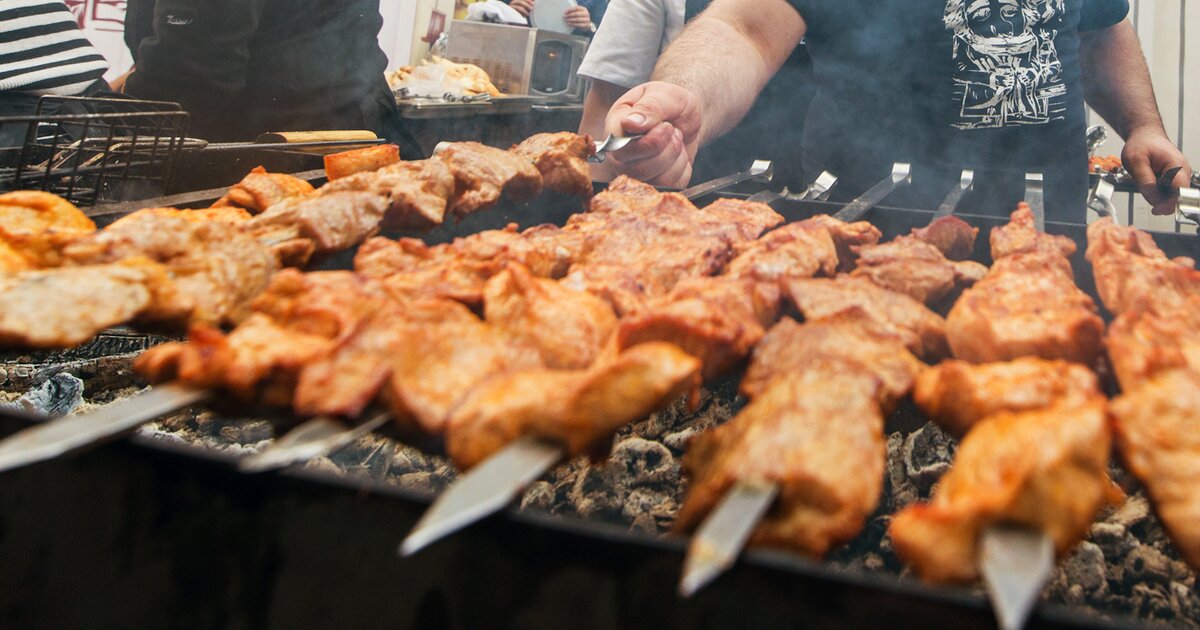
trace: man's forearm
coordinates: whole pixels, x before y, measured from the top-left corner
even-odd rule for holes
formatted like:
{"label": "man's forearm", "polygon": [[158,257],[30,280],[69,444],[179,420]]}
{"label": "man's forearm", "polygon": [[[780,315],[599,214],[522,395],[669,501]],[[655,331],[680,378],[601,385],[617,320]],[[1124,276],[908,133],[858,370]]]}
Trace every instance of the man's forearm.
{"label": "man's forearm", "polygon": [[805,25],[798,13],[784,0],[716,0],[705,13],[690,23],[683,33],[661,56],[652,79],[678,85],[695,93],[703,104],[703,121],[699,144],[706,144],[733,128],[744,116],[768,81],[784,62],[803,36]]}
{"label": "man's forearm", "polygon": [[1084,34],[1080,51],[1084,91],[1087,102],[1125,139],[1138,130],[1162,131],[1163,127],[1145,58],[1132,24],[1127,20],[1109,28]]}

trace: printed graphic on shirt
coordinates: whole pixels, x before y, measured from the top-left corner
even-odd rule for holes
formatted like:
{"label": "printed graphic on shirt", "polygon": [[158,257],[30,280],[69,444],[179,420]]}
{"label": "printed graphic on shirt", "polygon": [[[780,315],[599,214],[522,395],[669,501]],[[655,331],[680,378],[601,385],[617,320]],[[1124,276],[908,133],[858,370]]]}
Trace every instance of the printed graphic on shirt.
{"label": "printed graphic on shirt", "polygon": [[952,126],[961,129],[988,129],[1027,125],[1039,125],[1064,118],[1066,86],[1054,40],[1065,17],[1065,0],[948,0],[944,16],[945,27],[953,33],[954,97],[960,108],[959,116]]}

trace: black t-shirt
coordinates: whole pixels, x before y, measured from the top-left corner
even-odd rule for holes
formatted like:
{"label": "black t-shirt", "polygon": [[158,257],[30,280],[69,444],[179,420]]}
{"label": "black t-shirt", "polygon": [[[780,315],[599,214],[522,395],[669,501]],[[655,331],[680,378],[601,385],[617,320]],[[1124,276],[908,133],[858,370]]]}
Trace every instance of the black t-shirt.
{"label": "black t-shirt", "polygon": [[809,180],[823,169],[839,175],[838,193],[851,198],[887,176],[896,160],[913,163],[914,185],[888,202],[934,208],[957,181],[963,167],[976,169],[976,194],[964,201],[963,212],[1007,213],[1022,197],[1024,172],[1042,172],[1045,176],[1047,215],[1054,220],[1083,222],[1087,190],[1084,104],[1079,61],[1080,29],[1104,28],[1122,20],[1128,11],[1127,0],[789,0],[807,21],[807,45],[820,91],[809,109],[803,146],[803,167]]}

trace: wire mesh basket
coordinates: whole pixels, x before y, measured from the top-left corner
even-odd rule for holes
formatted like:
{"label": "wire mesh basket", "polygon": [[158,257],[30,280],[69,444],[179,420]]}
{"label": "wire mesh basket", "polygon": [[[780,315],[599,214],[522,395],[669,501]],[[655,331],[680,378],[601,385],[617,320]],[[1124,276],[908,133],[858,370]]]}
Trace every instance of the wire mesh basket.
{"label": "wire mesh basket", "polygon": [[115,98],[45,96],[39,99],[35,113],[28,115],[0,117],[0,138],[18,138],[2,143],[12,146],[0,146],[0,191],[32,189],[55,193],[81,206],[163,195],[185,139],[189,116],[177,103]]}

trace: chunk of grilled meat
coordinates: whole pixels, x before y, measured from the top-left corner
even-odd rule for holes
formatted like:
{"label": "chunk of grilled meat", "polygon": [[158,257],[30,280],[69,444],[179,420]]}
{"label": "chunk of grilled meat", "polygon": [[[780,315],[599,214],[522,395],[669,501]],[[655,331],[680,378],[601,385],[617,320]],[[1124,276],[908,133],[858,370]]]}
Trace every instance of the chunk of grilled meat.
{"label": "chunk of grilled meat", "polygon": [[927,227],[913,229],[911,235],[936,247],[949,261],[965,261],[972,256],[979,229],[971,226],[960,218],[952,216],[946,216],[933,220]]}
{"label": "chunk of grilled meat", "polygon": [[857,266],[857,249],[864,246],[873,245],[879,242],[883,236],[880,230],[868,222],[862,221],[847,224],[828,215],[817,215],[802,222],[811,226],[824,227],[828,229],[837,249],[838,272],[849,272]]}
{"label": "chunk of grilled meat", "polygon": [[1200,373],[1200,296],[1191,296],[1178,307],[1162,311],[1150,303],[1143,303],[1120,314],[1111,325],[1105,340],[1110,361],[1118,382],[1124,390],[1130,390],[1159,372],[1180,368],[1187,368]]}
{"label": "chunk of grilled meat", "polygon": [[1119,459],[1144,485],[1153,502],[1156,511],[1182,556],[1193,568],[1200,569],[1200,485],[1200,425],[1197,411],[1200,407],[1200,374],[1194,370],[1178,369],[1163,372],[1129,389],[1112,403],[1111,410]]}
{"label": "chunk of grilled meat", "polygon": [[538,195],[542,190],[543,182],[541,174],[528,158],[503,150],[472,142],[460,142],[451,144],[437,156],[449,169],[455,179],[456,191],[449,204],[449,212],[460,217],[494,205],[504,195],[515,201],[530,199]]}
{"label": "chunk of grilled meat", "polygon": [[1000,412],[978,423],[965,437],[958,448],[952,468],[942,477],[931,502],[906,508],[895,515],[888,530],[897,553],[921,578],[933,582],[965,582],[978,578],[979,541],[984,529],[993,524],[1008,523],[1025,526],[1047,533],[1059,555],[1067,553],[1087,532],[1111,488],[1106,472],[1111,442],[1105,411],[1106,399],[1097,395],[1083,403],[1063,402],[1036,411]]}
{"label": "chunk of grilled meat", "polygon": [[76,238],[93,232],[96,228],[93,222],[73,204],[67,200],[50,193],[38,191],[15,191],[0,194],[0,271],[16,271],[56,266],[61,263],[60,248]]}
{"label": "chunk of grilled meat", "polygon": [[824,555],[828,550],[855,537],[877,505],[882,487],[886,449],[883,434],[883,414],[872,392],[877,388],[877,378],[856,368],[844,371],[816,370],[784,374],[775,379],[732,420],[693,439],[682,462],[691,479],[689,492],[677,516],[675,530],[688,531],[696,527],[736,482],[778,484],[779,497],[755,529],[749,541],[750,545],[783,548],[815,558]]}
{"label": "chunk of grilled meat", "polygon": [[1060,401],[1073,401],[1080,403],[1101,394],[1096,374],[1082,365],[1061,361],[1051,361],[1034,357],[1024,357],[1012,361],[977,365],[954,360],[944,362],[924,372],[917,379],[912,397],[923,413],[956,437],[962,438],[977,423],[990,416],[1002,412],[1021,412],[1043,408]]}
{"label": "chunk of grilled meat", "polygon": [[1200,272],[1195,269],[1195,261],[1188,258],[1168,259],[1149,234],[1135,228],[1118,226],[1106,217],[1089,226],[1086,256],[1093,267],[1096,284],[1101,299],[1110,312],[1119,314],[1138,307],[1163,312],[1179,309],[1189,298],[1200,295]]}
{"label": "chunk of grilled meat", "polygon": [[456,179],[443,160],[432,159],[420,161],[402,162],[385,167],[376,171],[361,172],[332,181],[321,187],[321,195],[337,192],[365,192],[374,194],[387,199],[387,210],[382,223],[383,229],[428,228],[441,224],[444,220],[448,205],[456,190]]}
{"label": "chunk of grilled meat", "polygon": [[589,167],[586,160],[595,153],[595,146],[591,137],[568,132],[536,134],[509,149],[513,153],[531,160],[542,176],[545,187],[560,193],[588,198],[592,196],[593,190]]}
{"label": "chunk of grilled meat", "polygon": [[152,210],[136,212],[115,222],[103,230],[80,238],[61,250],[66,263],[73,266],[112,263],[131,257],[144,257],[163,264],[169,272],[170,286],[156,292],[151,306],[139,314],[141,320],[175,325],[236,323],[249,314],[249,302],[266,287],[279,265],[273,253],[237,226],[218,221],[196,221]]}
{"label": "chunk of grilled meat", "polygon": [[853,371],[871,375],[876,379],[866,392],[879,402],[885,413],[890,413],[896,403],[912,389],[914,381],[925,367],[905,346],[903,339],[859,307],[853,307],[824,318],[800,324],[787,317],[771,328],[754,350],[753,357],[740,385],[740,391],[750,399],[761,397],[775,379],[783,375],[815,371],[838,373]]}
{"label": "chunk of grilled meat", "polygon": [[876,320],[880,326],[901,338],[912,352],[923,359],[932,360],[947,356],[945,320],[909,296],[885,289],[865,278],[846,276],[840,276],[834,279],[812,279],[790,280],[784,283],[785,293],[807,321],[822,319],[853,308],[858,308]]}
{"label": "chunk of grilled meat", "polygon": [[971,261],[957,262],[947,259],[937,247],[915,236],[901,236],[886,243],[857,247],[858,263],[851,275],[867,278],[884,288],[907,295],[924,304],[934,304],[965,289],[984,277],[988,270],[985,266]]}
{"label": "chunk of grilled meat", "polygon": [[190,209],[181,209],[165,207],[141,209],[129,216],[145,213],[180,218],[192,221],[213,221],[226,223],[234,225],[240,225],[253,216],[245,208],[230,206],[215,206],[210,208]]}
{"label": "chunk of grilled meat", "polygon": [[536,349],[544,366],[553,369],[580,369],[588,367],[598,358],[617,327],[617,320],[608,303],[588,293],[572,290],[553,280],[534,277],[525,266],[511,262],[506,268],[488,281],[484,289],[484,319],[515,344]]}
{"label": "chunk of grilled meat", "polygon": [[267,210],[246,222],[246,229],[266,245],[285,246],[296,241],[310,241],[313,245],[314,253],[326,253],[356,245],[378,232],[381,221],[388,207],[388,201],[379,195],[362,192],[340,191],[289,198],[271,206]]}
{"label": "chunk of grilled meat", "polygon": [[1069,237],[1049,234],[1038,230],[1032,211],[1026,202],[1021,202],[1011,216],[1010,222],[1004,226],[994,229],[990,235],[990,244],[993,261],[1019,254],[1037,253],[1045,253],[1068,258],[1076,252],[1076,245]]}
{"label": "chunk of grilled meat", "polygon": [[952,308],[947,319],[947,334],[950,346],[957,358],[977,363],[1009,360],[1024,356],[1037,356],[1047,359],[1062,359],[1093,366],[1100,352],[1104,325],[1091,298],[1076,286],[1073,273],[1065,253],[1075,251],[1073,242],[1035,232],[1027,205],[1014,212],[1011,223],[992,232],[993,256],[997,259],[986,277],[964,292]]}
{"label": "chunk of grilled meat", "polygon": [[760,281],[772,282],[787,278],[803,278],[834,275],[838,267],[838,252],[833,234],[856,230],[852,225],[836,224],[811,219],[784,226],[769,232],[759,238],[735,247],[736,256],[725,269],[726,276],[745,277]]}
{"label": "chunk of grilled meat", "polygon": [[261,165],[253,169],[239,182],[233,186],[215,203],[213,207],[233,207],[242,208],[254,214],[259,214],[271,206],[291,197],[308,194],[314,192],[314,187],[308,182],[286,174],[268,172]]}
{"label": "chunk of grilled meat", "polygon": [[57,268],[11,272],[0,271],[0,345],[14,345],[38,348],[62,348],[85,342],[106,328],[128,322],[150,308],[156,295],[170,285],[166,268],[145,258],[129,258],[113,264],[100,264],[74,268]]}
{"label": "chunk of grilled meat", "polygon": [[676,347],[663,343],[647,343],[632,348],[583,370],[557,370],[539,369],[499,373],[476,387],[454,411],[446,425],[446,450],[460,469],[467,469],[481,462],[518,437],[533,436],[561,443],[570,455],[597,454],[606,451],[615,431],[626,424],[644,417],[698,386],[699,362]]}

